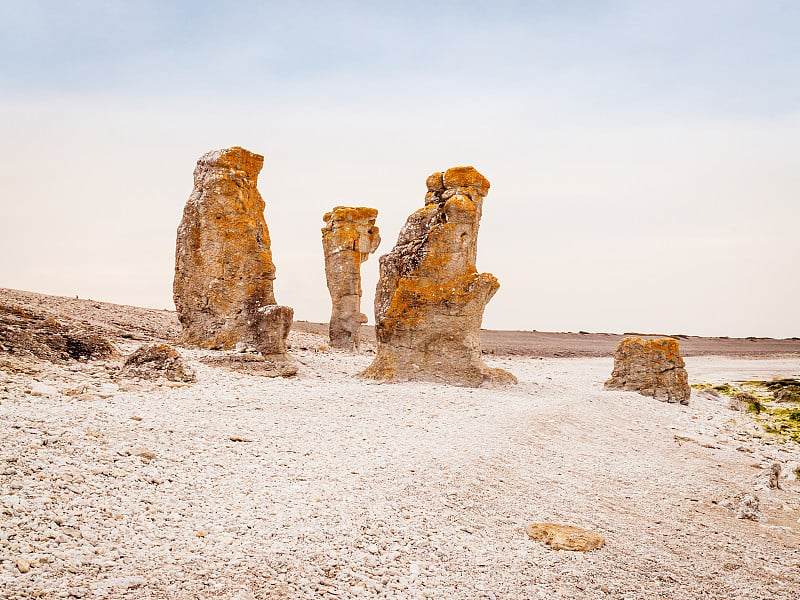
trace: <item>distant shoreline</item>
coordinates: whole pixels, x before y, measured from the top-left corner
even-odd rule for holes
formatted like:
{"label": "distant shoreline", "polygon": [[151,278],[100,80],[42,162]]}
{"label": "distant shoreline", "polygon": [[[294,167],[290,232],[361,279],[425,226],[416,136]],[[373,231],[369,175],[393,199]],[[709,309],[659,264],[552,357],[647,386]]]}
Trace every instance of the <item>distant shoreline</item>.
{"label": "distant shoreline", "polygon": [[[161,339],[167,341],[177,337],[180,327],[175,311],[145,308],[86,299],[42,294],[28,291],[0,288],[0,304],[28,307],[55,316],[61,315],[106,329],[119,329],[118,335],[122,332],[139,332],[143,338]],[[483,353],[491,355],[545,357],[611,357],[620,339],[630,335],[645,337],[661,337],[657,334],[626,333],[622,334],[578,332],[558,332],[481,330]],[[763,358],[783,356],[797,356],[800,360],[800,339],[706,337],[672,334],[680,343],[682,356],[721,356],[751,358]],[[328,324],[298,320],[293,323],[293,330],[318,335],[326,341]],[[375,347],[374,327],[365,325],[361,329],[362,351],[368,352]]]}
{"label": "distant shoreline", "polygon": [[[663,337],[667,335],[635,333],[617,334],[608,333],[515,331],[482,329],[481,334],[483,352],[487,354],[544,357],[610,357],[621,339],[629,336],[646,337]],[[679,339],[682,356],[720,356],[758,358],[792,355],[800,356],[800,339],[704,337],[674,334],[670,336]],[[292,326],[300,332],[327,334],[327,324],[323,324],[297,320]],[[364,325],[361,330],[362,342],[370,344],[375,344],[374,327]]]}

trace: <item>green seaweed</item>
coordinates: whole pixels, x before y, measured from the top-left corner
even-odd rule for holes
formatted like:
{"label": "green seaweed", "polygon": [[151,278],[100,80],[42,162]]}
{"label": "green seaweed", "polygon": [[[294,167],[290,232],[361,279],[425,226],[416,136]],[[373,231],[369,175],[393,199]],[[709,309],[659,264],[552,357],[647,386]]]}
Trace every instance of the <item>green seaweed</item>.
{"label": "green seaweed", "polygon": [[756,415],[760,414],[765,410],[765,406],[756,398],[744,400],[748,412],[754,412]]}
{"label": "green seaweed", "polygon": [[740,391],[729,384],[725,383],[726,384],[721,384],[712,386],[712,389],[721,393],[728,396],[733,396]]}
{"label": "green seaweed", "polygon": [[[711,384],[707,383],[694,384],[692,387],[699,390],[714,390],[729,397],[736,398],[741,402],[745,410],[753,415],[766,432],[783,441],[800,442],[800,380],[787,378],[768,381],[753,380],[734,383]],[[782,402],[776,402],[774,397],[779,394]]]}

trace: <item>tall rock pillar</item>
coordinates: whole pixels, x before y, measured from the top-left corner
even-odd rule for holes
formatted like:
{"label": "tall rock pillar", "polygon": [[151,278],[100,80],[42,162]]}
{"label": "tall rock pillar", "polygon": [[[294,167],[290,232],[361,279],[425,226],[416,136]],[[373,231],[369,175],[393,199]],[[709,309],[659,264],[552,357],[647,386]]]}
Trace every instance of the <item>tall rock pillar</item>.
{"label": "tall rock pillar", "polygon": [[358,349],[360,325],[368,320],[360,309],[362,291],[360,266],[377,248],[380,243],[379,229],[375,224],[378,212],[376,209],[364,207],[346,207],[338,206],[323,216],[326,226],[322,228],[322,236],[327,284],[332,300],[332,310],[329,325],[330,343],[332,347],[350,350]]}
{"label": "tall rock pillar", "polygon": [[213,349],[231,349],[239,342],[252,344],[263,354],[279,355],[285,353],[285,340],[292,322],[293,310],[288,307],[277,306],[273,290],[275,271],[270,248],[270,238],[264,216],[265,204],[257,188],[257,180],[264,158],[239,146],[207,153],[200,158],[194,171],[194,187],[185,206],[177,234],[173,295],[179,319],[183,327],[181,341],[186,344]]}
{"label": "tall rock pillar", "polygon": [[486,367],[481,358],[480,329],[485,306],[499,288],[498,280],[490,273],[478,273],[476,268],[477,238],[483,201],[491,184],[474,167],[456,167],[428,176],[425,205],[408,218],[392,251],[380,258],[380,275],[375,298],[377,352],[373,363],[362,373],[364,377],[389,380],[426,380],[475,387],[485,384],[515,383],[517,379],[507,371]]}

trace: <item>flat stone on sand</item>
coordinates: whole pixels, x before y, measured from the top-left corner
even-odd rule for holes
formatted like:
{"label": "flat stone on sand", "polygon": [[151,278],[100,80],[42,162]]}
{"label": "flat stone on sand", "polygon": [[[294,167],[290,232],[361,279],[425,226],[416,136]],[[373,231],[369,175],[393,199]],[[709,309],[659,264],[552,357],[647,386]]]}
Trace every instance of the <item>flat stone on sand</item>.
{"label": "flat stone on sand", "polygon": [[577,527],[546,522],[541,523],[534,523],[526,526],[526,533],[534,540],[543,542],[555,550],[564,550],[585,552],[603,547],[605,543],[604,537],[594,532]]}

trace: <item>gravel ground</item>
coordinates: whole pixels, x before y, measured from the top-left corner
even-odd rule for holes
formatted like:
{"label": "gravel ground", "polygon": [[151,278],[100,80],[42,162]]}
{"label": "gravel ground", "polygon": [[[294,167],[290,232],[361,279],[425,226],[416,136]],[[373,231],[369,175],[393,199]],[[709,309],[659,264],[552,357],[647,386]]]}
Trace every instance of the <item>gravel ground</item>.
{"label": "gravel ground", "polygon": [[[303,365],[297,378],[270,379],[216,369],[196,361],[207,352],[182,350],[198,373],[197,384],[180,386],[120,380],[114,363],[36,364],[27,372],[0,369],[0,585],[2,598],[331,598],[796,598],[800,587],[800,483],[784,477],[780,489],[766,489],[768,466],[779,461],[788,473],[800,457],[798,447],[767,440],[749,415],[728,410],[726,402],[693,393],[690,406],[667,405],[631,392],[606,392],[601,387],[611,370],[610,358],[539,359],[508,357],[489,361],[516,374],[521,384],[501,390],[459,388],[433,384],[374,384],[353,377],[372,357],[324,350],[324,338],[293,332],[293,354]],[[605,548],[585,554],[552,550],[526,537],[523,526],[534,521],[552,521],[589,528],[607,537]],[[797,359],[749,360],[703,357],[686,361],[693,380],[730,380],[740,373],[799,375]],[[742,520],[722,504],[742,492],[758,494],[765,522]]]}
{"label": "gravel ground", "polygon": [[[379,384],[354,377],[373,358],[370,343],[361,356],[328,350],[323,336],[307,328],[291,332],[292,354],[302,365],[298,377],[270,379],[215,368],[199,361],[212,352],[180,349],[199,376],[193,385],[122,379],[121,360],[145,341],[167,341],[179,331],[174,313],[0,289],[0,301],[108,336],[120,353],[107,361],[53,363],[0,351],[0,598],[194,599],[339,598],[529,599],[544,598],[795,599],[800,589],[800,487],[793,470],[800,465],[800,447],[768,437],[750,414],[729,410],[727,399],[694,392],[689,406],[667,405],[634,393],[602,390],[613,364],[610,358],[542,358],[496,354],[488,362],[517,374],[519,385],[499,390],[458,388],[434,384]],[[797,353],[764,359],[700,356],[686,359],[691,382],[723,382],[800,375]],[[589,528],[606,537],[606,547],[586,554],[553,550],[526,537],[524,526],[542,520]],[[760,520],[737,519],[737,500],[748,494],[758,496]],[[779,490],[768,488],[769,471],[776,462],[783,467]],[[570,353],[594,350],[575,346],[585,335],[564,345]]]}

